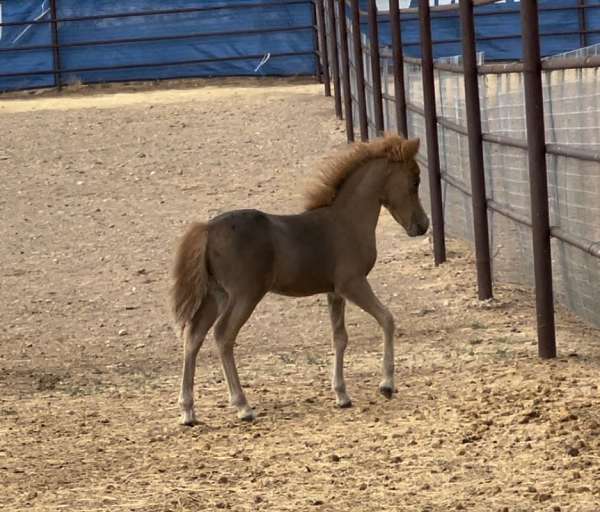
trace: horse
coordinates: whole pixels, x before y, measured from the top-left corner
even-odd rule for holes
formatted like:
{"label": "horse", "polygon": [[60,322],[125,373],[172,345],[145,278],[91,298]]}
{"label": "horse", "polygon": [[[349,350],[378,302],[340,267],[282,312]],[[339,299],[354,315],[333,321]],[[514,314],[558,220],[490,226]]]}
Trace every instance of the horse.
{"label": "horse", "polygon": [[415,158],[419,148],[419,139],[406,139],[393,135],[354,145],[336,157],[328,160],[305,192],[305,210],[300,214],[277,215],[251,209],[230,211],[205,222],[193,222],[179,243],[173,270],[172,304],[175,323],[184,340],[181,388],[178,402],[181,410],[181,424],[197,425],[194,409],[193,388],[197,354],[209,330],[215,323],[214,336],[228,389],[231,406],[236,408],[239,420],[250,421],[255,420],[255,412],[250,406],[241,387],[234,357],[234,345],[238,333],[257,305],[268,292],[293,297],[327,294],[335,355],[333,362],[332,387],[338,408],[350,407],[352,403],[346,389],[343,372],[344,353],[348,340],[344,317],[346,301],[350,301],[376,319],[384,334],[383,379],[379,385],[380,394],[389,399],[394,394],[394,317],[377,298],[366,277],[375,264],[377,255],[375,231],[382,205],[411,237],[425,235],[430,223],[419,199],[420,170]]}

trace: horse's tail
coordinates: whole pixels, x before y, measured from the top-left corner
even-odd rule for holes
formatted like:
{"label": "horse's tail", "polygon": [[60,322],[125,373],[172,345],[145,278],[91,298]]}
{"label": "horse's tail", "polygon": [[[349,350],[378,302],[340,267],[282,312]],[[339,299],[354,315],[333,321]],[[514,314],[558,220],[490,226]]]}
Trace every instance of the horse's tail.
{"label": "horse's tail", "polygon": [[179,245],[173,270],[174,284],[172,290],[172,306],[176,324],[182,331],[199,309],[206,295],[208,287],[208,272],[206,258],[206,253],[208,238],[208,226],[204,223],[193,223],[183,237]]}

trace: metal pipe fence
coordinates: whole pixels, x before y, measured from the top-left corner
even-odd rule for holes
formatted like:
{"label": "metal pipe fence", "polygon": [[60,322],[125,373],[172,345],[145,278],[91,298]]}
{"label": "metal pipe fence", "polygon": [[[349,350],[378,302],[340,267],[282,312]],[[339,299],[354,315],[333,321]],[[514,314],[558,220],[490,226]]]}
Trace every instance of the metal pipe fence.
{"label": "metal pipe fence", "polygon": [[[398,9],[397,0],[390,0],[390,11],[384,15],[391,26],[391,47],[382,47],[373,53],[373,28],[360,32],[361,25],[383,21],[380,13],[360,13],[355,1],[340,0],[336,20],[340,36],[334,40],[338,45],[360,47],[340,69],[342,82],[350,82],[342,93],[346,119],[360,121],[362,140],[378,134],[377,99],[381,94],[385,130],[423,139],[418,160],[430,180],[423,180],[427,206],[442,228],[433,230],[436,263],[442,263],[445,232],[475,242],[479,298],[492,297],[492,279],[523,283],[535,287],[539,353],[542,358],[555,357],[554,300],[563,303],[588,321],[600,325],[600,55],[578,50],[575,57],[564,55],[541,60],[539,49],[540,34],[537,22],[539,12],[553,7],[538,7],[535,0],[521,1],[523,62],[477,64],[474,35],[474,12],[488,1],[460,0],[460,4],[443,6],[447,12],[461,12],[463,54],[453,62],[432,60],[428,1],[422,0],[418,9]],[[422,59],[405,55],[400,29],[407,16],[417,15],[421,22]],[[360,69],[371,69],[373,54],[379,53],[381,75],[378,81],[369,72],[361,80]],[[347,121],[348,141],[354,139],[353,123]],[[361,96],[365,97],[366,120],[362,114]],[[575,7],[582,12],[591,5],[581,4]]]}

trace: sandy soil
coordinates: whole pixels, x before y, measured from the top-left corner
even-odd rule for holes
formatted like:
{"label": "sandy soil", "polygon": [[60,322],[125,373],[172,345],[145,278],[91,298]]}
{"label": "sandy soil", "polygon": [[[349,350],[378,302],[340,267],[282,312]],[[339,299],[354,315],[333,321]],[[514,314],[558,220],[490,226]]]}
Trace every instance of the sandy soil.
{"label": "sandy soil", "polygon": [[17,95],[0,102],[0,238],[1,281],[0,340],[0,509],[10,511],[186,511],[190,510],[349,511],[600,511],[600,335],[560,309],[557,316],[560,358],[546,363],[536,357],[532,293],[514,286],[498,285],[496,299],[486,304],[475,300],[473,257],[468,247],[451,240],[448,264],[434,268],[429,239],[408,239],[386,213],[378,226],[379,260],[370,280],[381,299],[391,307],[397,319],[397,394],[390,402],[377,395],[381,355],[381,333],[372,319],[350,306],[347,382],[355,407],[337,411],[329,388],[330,334],[324,297],[296,300],[269,295],[240,335],[237,352],[242,381],[260,417],[254,424],[240,424],[229,407],[214,345],[209,339],[200,355],[196,396],[201,425],[189,429],[178,425],[177,399],[181,351],[168,314],[169,269],[176,241],[188,221],[209,217],[231,208],[256,207],[276,213],[300,210],[303,181],[323,154],[344,144],[343,124],[335,120],[331,101],[323,97],[318,86],[292,81],[198,83],[177,89],[127,87],[25,97]]}

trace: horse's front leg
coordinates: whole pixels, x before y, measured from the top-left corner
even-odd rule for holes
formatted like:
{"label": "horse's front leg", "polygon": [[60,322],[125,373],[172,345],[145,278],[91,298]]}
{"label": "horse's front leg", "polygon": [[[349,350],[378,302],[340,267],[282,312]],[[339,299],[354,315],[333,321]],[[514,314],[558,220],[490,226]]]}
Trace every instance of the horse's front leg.
{"label": "horse's front leg", "polygon": [[327,294],[329,310],[333,333],[333,346],[335,353],[333,364],[332,381],[332,388],[336,396],[337,405],[341,408],[351,407],[352,403],[346,391],[346,387],[344,379],[343,368],[344,353],[348,342],[348,337],[345,325],[345,301],[343,297],[333,293]]}
{"label": "horse's front leg", "polygon": [[384,331],[383,377],[379,387],[380,393],[389,399],[395,391],[394,380],[394,320],[391,313],[378,299],[373,292],[370,285],[365,277],[360,277],[346,283],[339,291],[341,295],[354,303],[366,312],[375,318]]}

